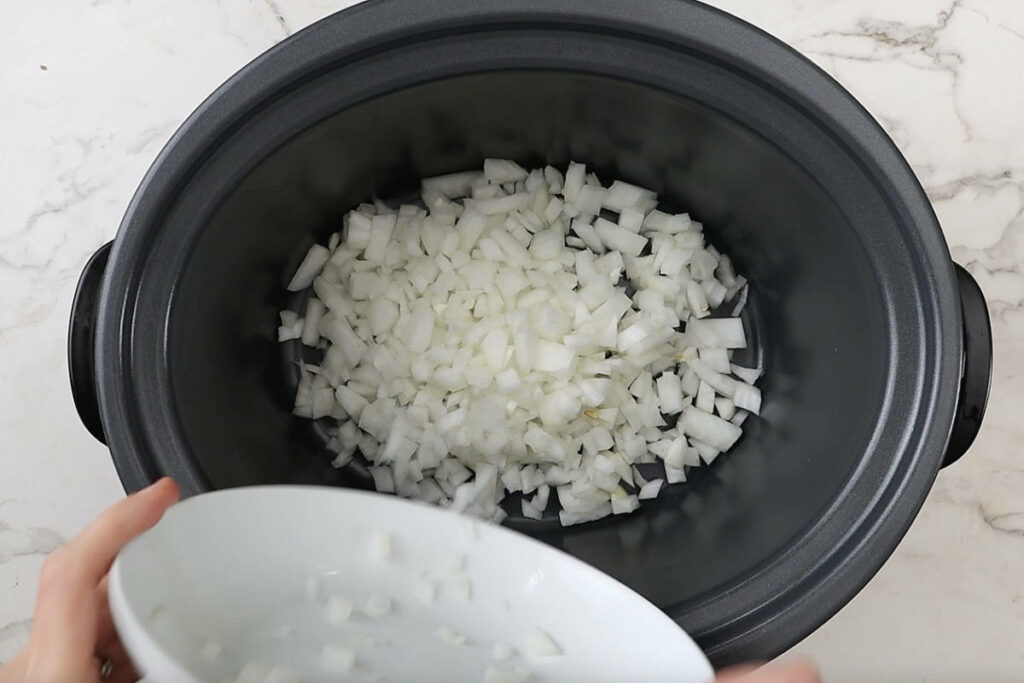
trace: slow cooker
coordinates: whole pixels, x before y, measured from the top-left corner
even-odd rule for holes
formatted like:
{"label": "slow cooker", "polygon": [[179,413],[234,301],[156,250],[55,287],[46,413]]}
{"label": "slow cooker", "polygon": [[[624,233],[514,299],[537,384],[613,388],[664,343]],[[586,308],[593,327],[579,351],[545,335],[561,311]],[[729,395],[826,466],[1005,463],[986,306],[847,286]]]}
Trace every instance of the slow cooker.
{"label": "slow cooker", "polygon": [[605,571],[646,596],[691,633],[716,664],[775,655],[813,630],[845,604],[883,564],[912,522],[939,470],[964,454],[981,425],[991,372],[991,336],[984,299],[974,279],[952,262],[935,215],[917,179],[889,137],[847,91],[791,48],[729,14],[686,0],[373,0],[336,14],[283,41],[240,71],[198,107],[167,144],[141,183],[112,244],[102,247],[85,268],[73,307],[69,345],[73,392],[82,420],[108,447],[126,490],[133,491],[163,475],[173,476],[186,494],[242,485],[280,483],[365,486],[365,480],[331,466],[323,438],[292,413],[291,381],[274,333],[291,270],[312,241],[338,230],[343,212],[372,196],[398,196],[415,190],[418,178],[479,167],[485,157],[512,158],[525,165],[582,161],[600,174],[657,190],[666,207],[689,210],[752,283],[746,320],[764,357],[763,410],[733,450],[635,514],[564,529],[549,521],[511,520],[511,524]]}

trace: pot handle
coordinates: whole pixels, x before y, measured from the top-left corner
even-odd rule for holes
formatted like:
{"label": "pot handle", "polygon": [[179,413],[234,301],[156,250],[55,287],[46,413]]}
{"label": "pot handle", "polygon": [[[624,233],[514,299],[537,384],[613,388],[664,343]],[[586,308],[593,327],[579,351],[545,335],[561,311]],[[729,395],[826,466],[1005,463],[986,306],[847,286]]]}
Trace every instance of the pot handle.
{"label": "pot handle", "polygon": [[106,444],[100,413],[97,393],[95,359],[95,337],[99,295],[112,243],[108,242],[99,248],[87,262],[79,279],[72,305],[68,341],[68,361],[72,394],[79,417],[88,431],[101,442]]}
{"label": "pot handle", "polygon": [[990,319],[984,296],[977,282],[966,269],[954,263],[960,293],[963,323],[963,346],[961,380],[957,408],[942,467],[946,467],[957,461],[970,447],[979,431],[986,408],[991,383],[993,351]]}

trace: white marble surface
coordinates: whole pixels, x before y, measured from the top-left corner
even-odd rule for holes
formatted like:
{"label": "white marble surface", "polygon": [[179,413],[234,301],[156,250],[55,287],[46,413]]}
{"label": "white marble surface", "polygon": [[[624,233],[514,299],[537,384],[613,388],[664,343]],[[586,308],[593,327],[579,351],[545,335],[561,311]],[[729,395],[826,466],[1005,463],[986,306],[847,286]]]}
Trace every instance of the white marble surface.
{"label": "white marble surface", "polygon": [[[969,266],[987,293],[993,314],[996,351],[995,378],[986,426],[969,456],[941,476],[913,528],[885,568],[848,607],[795,649],[818,659],[831,681],[1024,681],[1024,458],[1019,445],[1024,439],[1024,270],[1024,131],[1024,3],[1014,0],[714,0],[713,4],[744,17],[795,45],[845,84],[879,118],[907,156],[934,201],[956,260]],[[65,331],[74,285],[83,263],[97,246],[111,238],[134,188],[166,139],[202,98],[239,67],[281,38],[349,2],[328,0],[40,0],[3,3],[0,25],[0,358],[0,662],[10,656],[26,638],[38,570],[44,555],[122,493],[106,450],[87,435],[74,413],[67,382]]]}

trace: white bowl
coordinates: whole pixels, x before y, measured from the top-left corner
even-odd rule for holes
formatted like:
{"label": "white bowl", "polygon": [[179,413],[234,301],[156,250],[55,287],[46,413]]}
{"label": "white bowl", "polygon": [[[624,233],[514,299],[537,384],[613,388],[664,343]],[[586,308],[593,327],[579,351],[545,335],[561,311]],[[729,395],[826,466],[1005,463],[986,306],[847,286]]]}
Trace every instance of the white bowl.
{"label": "white bowl", "polygon": [[[140,672],[152,682],[233,681],[246,662],[288,667],[302,681],[483,681],[487,668],[530,670],[530,681],[671,681],[675,683],[706,683],[713,679],[712,667],[691,639],[659,609],[617,581],[566,554],[520,534],[447,511],[378,494],[319,487],[262,487],[221,491],[192,498],[172,507],[158,525],[123,549],[111,570],[109,588],[111,609],[120,637]],[[372,593],[387,595],[394,601],[392,613],[373,619],[359,611],[342,624],[330,620],[326,596],[339,594],[361,607]],[[357,666],[349,672],[327,667],[321,657],[326,644],[355,649]],[[537,627],[549,635],[562,651],[558,656],[530,657],[526,634]],[[444,643],[436,631],[443,626],[467,637],[462,647]],[[495,661],[494,643],[506,643],[516,650],[510,659]],[[387,534],[392,554],[386,560],[377,546]],[[424,602],[425,585],[437,588],[432,605]]]}

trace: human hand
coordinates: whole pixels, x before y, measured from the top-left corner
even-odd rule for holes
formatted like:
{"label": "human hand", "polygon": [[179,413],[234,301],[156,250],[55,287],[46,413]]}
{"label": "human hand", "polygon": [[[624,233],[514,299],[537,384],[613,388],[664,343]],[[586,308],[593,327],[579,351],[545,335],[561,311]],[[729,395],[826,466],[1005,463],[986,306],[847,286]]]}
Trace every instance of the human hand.
{"label": "human hand", "polygon": [[763,665],[745,665],[731,668],[720,671],[716,677],[716,683],[821,683],[822,680],[818,669],[812,662],[797,659]]}
{"label": "human hand", "polygon": [[168,508],[179,499],[179,491],[172,479],[164,478],[147,488],[111,506],[69,543],[48,556],[41,572],[30,638],[25,648],[0,671],[0,683],[66,683],[93,682],[118,683],[136,681],[138,677],[119,640],[111,618],[107,597],[107,573],[118,552],[128,542],[156,524]]}

